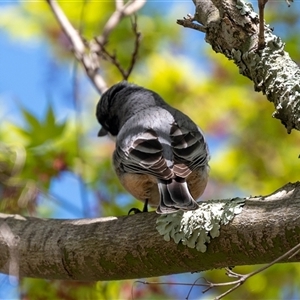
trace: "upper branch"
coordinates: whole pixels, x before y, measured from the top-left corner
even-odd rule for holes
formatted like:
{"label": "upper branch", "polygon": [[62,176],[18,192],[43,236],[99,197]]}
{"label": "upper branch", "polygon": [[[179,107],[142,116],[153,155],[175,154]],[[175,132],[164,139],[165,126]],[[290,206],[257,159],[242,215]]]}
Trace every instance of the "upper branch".
{"label": "upper branch", "polygon": [[99,63],[98,56],[87,48],[82,38],[72,25],[58,4],[55,0],[46,0],[50,6],[55,16],[61,27],[67,36],[70,40],[73,47],[73,51],[77,59],[81,62],[85,69],[87,74],[98,91],[101,95],[107,88],[106,83],[102,77],[99,73]]}
{"label": "upper branch", "polygon": [[114,12],[106,23],[104,27],[101,35],[96,38],[96,41],[102,46],[106,44],[108,37],[111,32],[119,23],[123,17],[132,15],[133,14],[141,8],[143,7],[143,6],[146,2],[146,0],[134,0],[128,1],[124,6],[123,1],[120,1],[116,0],[116,11]]}
{"label": "upper branch", "polygon": [[[101,95],[107,88],[106,83],[100,74],[100,68],[99,59],[100,53],[104,51],[104,46],[107,42],[110,34],[115,27],[119,24],[123,17],[132,15],[145,4],[146,0],[131,0],[124,4],[124,2],[120,0],[116,0],[116,9],[107,22],[102,30],[102,34],[89,42],[85,42],[78,31],[74,28],[58,4],[56,0],[46,0],[51,8],[56,18],[62,29],[70,40],[73,47],[73,51],[75,56],[83,65],[87,74],[98,91]],[[133,68],[137,55],[139,37],[135,31],[136,39],[135,50],[132,56],[131,64],[127,71],[123,75],[124,79],[128,78]],[[118,67],[114,60],[114,64]]]}
{"label": "upper branch", "polygon": [[[238,67],[241,74],[249,78],[254,82],[255,90],[263,92],[267,96],[268,100],[274,103],[275,108],[274,117],[280,119],[287,129],[289,134],[293,128],[300,130],[300,70],[297,65],[284,50],[284,44],[278,36],[274,35],[271,29],[268,25],[264,25],[264,31],[265,47],[260,50],[259,43],[259,19],[250,4],[246,4],[241,0],[193,0],[196,7],[194,19],[198,22],[205,28],[206,36],[206,41],[211,44],[215,52],[219,52],[225,55],[228,59],[233,60]],[[183,23],[180,19],[178,23]],[[195,25],[190,27],[195,29]],[[189,26],[186,22],[184,25]]]}

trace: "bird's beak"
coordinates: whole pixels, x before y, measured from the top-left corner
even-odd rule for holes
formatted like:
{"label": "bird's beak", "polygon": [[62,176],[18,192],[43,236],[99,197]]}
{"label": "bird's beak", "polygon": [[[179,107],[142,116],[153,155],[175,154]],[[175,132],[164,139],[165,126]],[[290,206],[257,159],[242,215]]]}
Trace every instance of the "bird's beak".
{"label": "bird's beak", "polygon": [[108,134],[108,132],[106,129],[105,130],[103,126],[99,131],[98,133],[98,137],[102,137]]}

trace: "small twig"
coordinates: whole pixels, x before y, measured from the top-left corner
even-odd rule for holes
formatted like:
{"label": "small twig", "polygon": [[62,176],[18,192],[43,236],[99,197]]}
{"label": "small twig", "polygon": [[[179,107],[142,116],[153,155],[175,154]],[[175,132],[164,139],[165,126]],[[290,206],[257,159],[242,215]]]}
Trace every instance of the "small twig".
{"label": "small twig", "polygon": [[75,29],[70,22],[56,1],[57,0],[46,0],[51,8],[53,13],[61,27],[64,32],[69,39],[73,47],[73,51],[76,58],[81,62],[85,69],[87,74],[100,94],[104,92],[107,88],[106,84],[104,80],[99,73],[99,67],[98,56],[93,53],[90,48],[86,47],[82,37]]}
{"label": "small twig", "polygon": [[[269,0],[258,0],[259,18],[259,32],[258,45],[258,49],[262,49],[265,47],[265,43],[264,26],[264,12],[265,6],[268,1]],[[290,7],[292,1],[294,0],[286,0],[287,5]]]}
{"label": "small twig", "polygon": [[134,15],[134,19],[132,21],[132,27],[135,37],[134,49],[132,54],[131,57],[131,61],[129,66],[127,70],[127,76],[126,80],[128,79],[132,71],[137,60],[138,53],[140,44],[141,34],[138,30],[137,23],[137,17],[138,16]]}
{"label": "small twig", "polygon": [[201,279],[202,279],[206,280],[207,283],[207,281],[205,278],[201,277],[199,278],[197,278],[191,286],[191,287],[185,299],[188,300],[189,297],[191,292],[192,292],[192,290],[196,284],[196,282],[200,280]]}
{"label": "small twig", "polygon": [[126,69],[125,71],[121,64],[117,58],[116,53],[112,54],[109,53],[104,46],[103,46],[101,50],[101,54],[102,54],[104,59],[108,60],[118,69],[122,76],[124,80],[126,80],[127,74]]}
{"label": "small twig", "polygon": [[259,16],[259,32],[258,45],[258,49],[262,49],[265,47],[265,43],[264,26],[264,14],[265,4],[269,1],[267,0],[258,0]]}
{"label": "small twig", "polygon": [[115,0],[116,10],[121,10],[124,5],[124,1],[122,0]]}
{"label": "small twig", "polygon": [[143,7],[146,2],[146,0],[133,0],[128,2],[127,2],[125,6],[124,7],[123,12],[124,16],[128,16],[132,15],[137,12],[137,11]]}
{"label": "small twig", "polygon": [[300,246],[299,249],[293,253],[288,257],[289,260],[299,253],[300,251]]}
{"label": "small twig", "polygon": [[[213,283],[201,277],[194,281],[194,283],[185,283],[163,282],[150,282],[137,280],[133,283],[151,284],[164,285],[190,286],[191,287],[187,295],[186,299],[188,299],[192,290],[195,286],[202,287],[206,287],[201,293],[205,293],[215,287],[234,285],[230,289],[215,298],[217,300],[222,298],[230,293],[235,290],[251,277],[267,269],[273,265],[284,259],[288,257],[289,259],[295,255],[300,251],[300,243],[270,263],[250,273],[245,275],[237,273],[226,267],[226,274],[230,277],[234,277],[239,279],[229,282],[217,283]],[[207,283],[196,283],[200,279],[204,279]],[[133,298],[133,290],[132,292],[132,300]]]}
{"label": "small twig", "polygon": [[70,40],[74,48],[74,51],[76,51],[76,54],[82,56],[85,50],[85,45],[80,35],[79,34],[72,25],[60,7],[56,1],[57,0],[46,0],[50,6],[57,20],[61,26],[64,32]]}
{"label": "small twig", "polygon": [[242,275],[240,274],[235,272],[229,268],[227,268],[229,267],[225,268],[226,274],[228,277],[237,278],[238,278]]}
{"label": "small twig", "polygon": [[184,19],[178,19],[176,23],[184,27],[191,28],[195,30],[200,31],[206,33],[206,28],[200,24],[194,23],[195,19],[192,15],[188,14],[187,17],[182,18]]}
{"label": "small twig", "polygon": [[126,69],[123,67],[117,57],[116,53],[112,54],[106,49],[105,45],[98,44],[101,48],[98,54],[102,54],[103,58],[110,61],[117,68],[121,74],[124,80],[128,80],[129,77],[132,72],[133,69],[137,59],[139,49],[141,33],[138,31],[137,22],[137,17],[138,16],[134,15],[134,20],[132,20],[132,29],[134,33],[135,37],[134,49],[131,55],[131,60],[128,68]]}
{"label": "small twig", "polygon": [[137,60],[137,58],[139,51],[140,46],[141,34],[138,30],[137,21],[137,17],[135,14],[133,17],[133,20],[131,20],[132,25],[132,29],[135,36],[134,45],[133,51],[131,55],[131,59],[130,64],[127,70],[126,79],[127,80],[131,73]]}
{"label": "small twig", "polygon": [[[234,274],[234,276],[238,276],[240,278],[237,280],[230,283],[236,285],[224,293],[215,298],[217,300],[222,298],[230,293],[236,289],[251,277],[267,269],[285,258],[294,256],[296,254],[300,251],[300,243],[294,247],[270,263],[248,274],[244,275],[236,273],[231,270],[227,269],[228,270],[230,274]],[[214,286],[220,285],[218,284],[214,284]]]}
{"label": "small twig", "polygon": [[270,263],[255,271],[254,271],[247,275],[249,278],[265,270],[275,264],[284,259],[288,257],[289,258],[293,256],[299,252],[300,248],[300,243],[294,247],[281,256],[274,260]]}
{"label": "small twig", "polygon": [[233,287],[228,290],[222,294],[218,296],[217,296],[213,299],[218,300],[222,298],[230,293],[239,287],[242,283],[243,282],[240,282],[238,283]]}
{"label": "small twig", "polygon": [[101,35],[88,43],[85,43],[80,33],[76,31],[56,1],[57,0],[46,0],[51,8],[56,18],[62,29],[69,39],[73,47],[74,56],[81,62],[85,69],[87,74],[100,94],[104,92],[107,88],[105,81],[99,73],[99,53],[104,52],[107,57],[114,63],[122,74],[124,79],[128,78],[135,64],[138,50],[138,37],[136,40],[135,47],[130,66],[127,71],[122,68],[115,55],[111,55],[107,51],[103,50],[105,44],[107,43],[108,37],[112,30],[118,25],[122,18],[133,14],[145,4],[146,0],[130,0],[125,5],[123,0],[115,0],[116,6],[116,11],[111,16],[104,27]]}
{"label": "small twig", "polygon": [[111,16],[105,25],[103,29],[102,34],[95,39],[98,44],[102,47],[107,43],[108,37],[109,35],[115,27],[119,24],[123,17],[131,15],[138,11],[145,4],[146,0],[133,0],[129,1],[124,5],[122,5],[124,1],[120,1],[116,0],[116,10]]}

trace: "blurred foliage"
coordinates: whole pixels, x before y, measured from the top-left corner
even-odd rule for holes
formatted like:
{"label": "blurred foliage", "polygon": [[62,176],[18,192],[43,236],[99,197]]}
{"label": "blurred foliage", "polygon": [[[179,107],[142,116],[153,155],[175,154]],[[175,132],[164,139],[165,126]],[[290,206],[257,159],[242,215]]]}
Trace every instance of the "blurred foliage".
{"label": "blurred foliage", "polygon": [[[143,34],[137,63],[130,80],[158,92],[171,104],[188,114],[206,133],[211,151],[211,170],[210,181],[203,199],[268,194],[290,181],[298,181],[299,145],[298,131],[288,135],[278,120],[272,119],[273,108],[263,95],[254,92],[252,83],[238,74],[238,70],[231,61],[226,60],[222,55],[213,53],[205,43],[203,34],[176,26],[175,20],[190,12],[185,8],[187,2],[174,2],[163,10],[154,2],[150,1],[138,14],[138,30]],[[18,107],[22,113],[23,126],[1,119],[0,136],[0,212],[38,215],[37,205],[40,194],[47,196],[53,179],[58,178],[67,171],[80,176],[97,201],[96,214],[101,216],[112,215],[124,215],[132,206],[141,207],[141,203],[135,202],[122,188],[111,168],[111,156],[114,146],[108,139],[95,140],[97,123],[94,115],[95,99],[89,99],[87,94],[82,111],[58,122],[51,104],[41,120],[24,108]],[[42,41],[48,45],[55,59],[62,63],[74,61],[70,43],[59,27],[45,1],[22,1],[17,4],[3,7],[0,12],[0,27],[14,39],[30,45],[34,40]],[[132,281],[87,283],[22,279],[20,289],[22,299],[131,299],[131,291],[133,287],[133,299],[154,299],[181,298],[158,286],[144,286],[136,288]],[[268,299],[281,298],[290,299],[295,295],[300,275],[296,264],[285,264],[276,266],[252,278],[227,299]],[[60,1],[61,5],[74,26],[79,29],[87,40],[101,34],[101,30],[114,10],[114,1],[78,1],[74,2]],[[293,4],[291,9],[283,3],[269,1],[266,8],[266,20],[284,40],[292,58],[299,63],[299,5]],[[134,37],[131,18],[125,18],[109,37],[107,48],[111,53],[115,53],[122,66],[128,66],[134,46]],[[111,63],[101,60],[102,74],[109,85],[121,80],[121,75]],[[229,281],[222,271],[206,272],[205,278],[214,282]],[[235,271],[244,273],[252,271],[255,267],[235,268]],[[221,288],[211,292],[217,295],[225,290]]]}

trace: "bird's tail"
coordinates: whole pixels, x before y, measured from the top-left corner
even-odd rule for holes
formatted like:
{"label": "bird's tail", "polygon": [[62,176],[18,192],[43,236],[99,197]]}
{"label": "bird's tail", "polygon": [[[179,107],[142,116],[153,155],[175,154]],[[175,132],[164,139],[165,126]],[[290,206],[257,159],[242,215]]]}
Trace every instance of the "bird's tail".
{"label": "bird's tail", "polygon": [[160,196],[160,203],[157,209],[157,213],[162,214],[172,213],[177,211],[181,209],[185,211],[192,210],[196,210],[199,206],[195,200],[194,200],[189,191],[188,186],[184,178],[177,177],[169,180],[159,180],[158,185]]}

